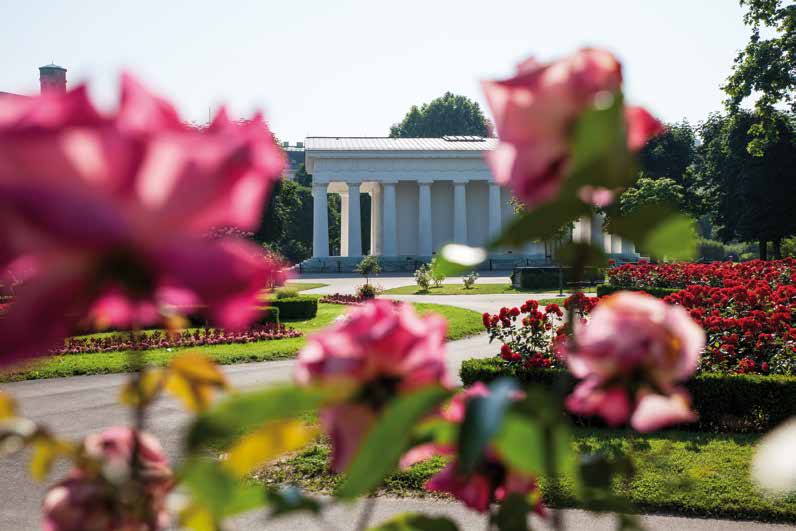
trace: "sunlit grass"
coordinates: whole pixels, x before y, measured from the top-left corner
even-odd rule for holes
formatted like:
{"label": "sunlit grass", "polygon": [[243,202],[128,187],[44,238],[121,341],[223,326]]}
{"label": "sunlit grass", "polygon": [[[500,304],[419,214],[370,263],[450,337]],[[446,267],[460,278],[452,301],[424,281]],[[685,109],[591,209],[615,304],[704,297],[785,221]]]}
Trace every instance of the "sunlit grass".
{"label": "sunlit grass", "polygon": [[[540,293],[554,293],[558,291],[557,289],[520,290],[513,288],[510,283],[503,284],[493,283],[477,283],[470,289],[465,289],[462,283],[446,283],[438,287],[431,287],[426,291],[421,291],[417,285],[409,285],[385,290],[383,294],[400,295],[484,295],[507,294],[514,294],[525,293],[529,294]],[[589,293],[594,293],[596,288],[587,288],[582,291]],[[564,293],[568,294],[566,288]]]}

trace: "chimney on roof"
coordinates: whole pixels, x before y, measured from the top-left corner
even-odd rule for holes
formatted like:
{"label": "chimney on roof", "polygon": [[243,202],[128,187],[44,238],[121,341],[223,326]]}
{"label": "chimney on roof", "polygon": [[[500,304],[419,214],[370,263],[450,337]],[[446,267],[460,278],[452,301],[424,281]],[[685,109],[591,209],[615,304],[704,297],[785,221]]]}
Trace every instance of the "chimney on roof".
{"label": "chimney on roof", "polygon": [[304,147],[304,143],[302,142],[297,142],[296,145],[297,148],[302,148]]}
{"label": "chimney on roof", "polygon": [[66,68],[56,65],[51,63],[51,64],[39,67],[40,75],[40,88],[42,94],[53,93],[62,93],[66,92]]}

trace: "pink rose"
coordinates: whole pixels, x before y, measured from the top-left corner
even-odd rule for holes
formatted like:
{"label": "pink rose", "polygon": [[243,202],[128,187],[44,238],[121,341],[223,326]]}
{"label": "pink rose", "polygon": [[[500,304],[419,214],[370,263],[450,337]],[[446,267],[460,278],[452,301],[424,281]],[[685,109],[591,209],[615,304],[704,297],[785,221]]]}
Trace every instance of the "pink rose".
{"label": "pink rose", "polygon": [[130,466],[133,450],[133,433],[128,427],[116,427],[88,437],[84,441],[83,452],[88,459],[98,465],[99,471],[91,467],[74,469],[67,478],[50,488],[46,494],[43,506],[44,520],[43,527],[44,531],[114,531],[118,530],[137,531],[144,529],[162,529],[168,526],[169,520],[165,507],[166,496],[173,486],[173,476],[159,443],[154,437],[145,433],[139,434],[139,460],[140,496],[136,498],[123,494],[131,477]]}
{"label": "pink rose", "polygon": [[590,321],[576,328],[575,345],[564,341],[561,346],[572,375],[584,379],[567,399],[567,408],[574,413],[584,415],[600,415],[609,425],[617,426],[629,421],[637,431],[651,431],[670,424],[691,421],[696,418],[690,408],[688,394],[676,384],[687,379],[694,373],[705,342],[705,333],[691,318],[686,310],[642,293],[634,292],[621,292],[602,299],[592,312]]}
{"label": "pink rose", "polygon": [[184,125],[171,105],[147,91],[129,76],[123,76],[120,108],[112,115],[103,115],[93,107],[83,86],[64,94],[0,100],[0,226],[5,240],[0,248],[0,270],[23,261],[28,269],[24,283],[16,289],[16,300],[0,326],[5,347],[0,366],[45,353],[74,331],[79,321],[89,315],[97,324],[146,325],[187,302],[203,309],[221,327],[240,328],[255,318],[258,292],[275,276],[276,263],[262,258],[256,246],[238,239],[210,240],[204,235],[215,226],[232,225],[248,230],[258,225],[263,204],[285,161],[270,132],[259,117],[242,125],[230,121],[222,109],[209,127],[201,131]]}
{"label": "pink rose", "polygon": [[[569,136],[573,124],[582,113],[619,93],[622,85],[621,64],[608,51],[586,48],[573,55],[549,64],[542,64],[530,59],[520,64],[516,75],[510,79],[484,81],[483,88],[487,102],[494,116],[500,141],[496,149],[485,156],[497,182],[510,186],[519,199],[529,206],[547,201],[556,196],[566,175],[569,158]],[[662,131],[662,125],[641,108],[627,108],[628,148],[638,151],[648,139]],[[592,190],[584,192],[589,202],[604,203],[612,198],[610,190],[600,189],[596,196]]]}
{"label": "pink rose", "polygon": [[361,440],[365,436],[385,405],[398,394],[431,385],[449,385],[444,357],[444,346],[447,323],[442,317],[435,315],[419,316],[409,304],[398,304],[385,300],[374,300],[352,310],[345,319],[309,338],[307,345],[300,351],[295,376],[297,382],[304,385],[324,384],[337,382],[353,385],[358,389],[351,402],[328,407],[321,414],[322,425],[333,441],[332,468],[336,471],[344,471],[355,454]]}

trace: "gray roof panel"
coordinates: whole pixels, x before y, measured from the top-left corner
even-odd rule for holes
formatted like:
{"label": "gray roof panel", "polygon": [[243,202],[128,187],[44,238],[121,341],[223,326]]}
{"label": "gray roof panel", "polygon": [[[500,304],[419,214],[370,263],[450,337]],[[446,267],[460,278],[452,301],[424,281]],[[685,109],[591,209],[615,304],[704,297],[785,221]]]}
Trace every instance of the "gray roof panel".
{"label": "gray roof panel", "polygon": [[307,137],[305,141],[305,150],[310,151],[486,151],[493,150],[497,144],[497,138],[463,137],[421,138],[358,137]]}

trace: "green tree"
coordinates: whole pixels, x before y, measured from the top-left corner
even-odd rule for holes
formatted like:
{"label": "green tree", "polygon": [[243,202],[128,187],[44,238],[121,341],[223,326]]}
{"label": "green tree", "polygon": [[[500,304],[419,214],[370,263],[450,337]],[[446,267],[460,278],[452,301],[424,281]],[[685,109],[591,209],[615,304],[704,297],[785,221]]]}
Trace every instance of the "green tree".
{"label": "green tree", "polygon": [[[775,141],[779,128],[777,124],[777,105],[782,104],[790,107],[791,112],[796,112],[796,5],[790,0],[740,0],[740,4],[748,9],[744,17],[744,23],[752,28],[752,34],[746,47],[738,53],[731,74],[722,88],[728,96],[726,103],[729,114],[736,114],[744,100],[753,95],[759,96],[755,103],[755,118],[750,125],[750,138],[746,148],[755,156],[763,156],[765,145]],[[772,38],[762,38],[761,32],[770,34]]]}
{"label": "green tree", "polygon": [[793,169],[796,165],[796,128],[793,115],[778,112],[774,116],[774,140],[766,144],[761,155],[752,155],[747,148],[755,134],[752,127],[760,118],[754,113],[741,110],[730,116],[712,114],[701,128],[702,142],[697,173],[705,192],[708,210],[718,228],[718,236],[723,241],[758,241],[760,258],[767,258],[767,242],[771,242],[774,258],[781,257],[781,243],[784,238],[796,234],[796,211],[793,207],[793,199],[796,195],[796,180],[793,176]]}
{"label": "green tree", "polygon": [[633,186],[624,192],[619,198],[619,208],[622,216],[628,216],[638,211],[641,207],[653,205],[667,205],[681,210],[685,199],[684,188],[674,180],[669,178],[654,179],[646,177],[642,177],[635,182]]}
{"label": "green tree", "polygon": [[454,135],[489,136],[490,126],[478,103],[466,97],[446,92],[444,95],[420,106],[412,106],[401,122],[391,126],[389,136],[393,138],[440,137],[447,135]]}
{"label": "green tree", "polygon": [[312,175],[306,172],[306,168],[304,163],[300,163],[296,170],[295,175],[295,180],[299,185],[307,187],[312,187]]}

